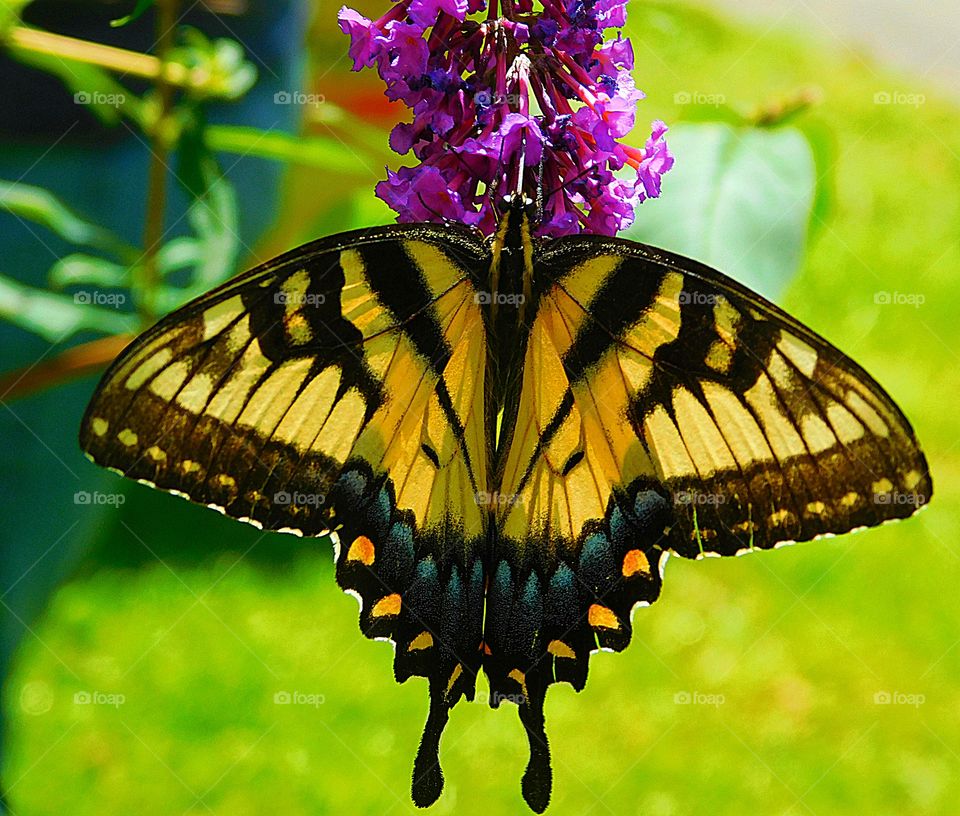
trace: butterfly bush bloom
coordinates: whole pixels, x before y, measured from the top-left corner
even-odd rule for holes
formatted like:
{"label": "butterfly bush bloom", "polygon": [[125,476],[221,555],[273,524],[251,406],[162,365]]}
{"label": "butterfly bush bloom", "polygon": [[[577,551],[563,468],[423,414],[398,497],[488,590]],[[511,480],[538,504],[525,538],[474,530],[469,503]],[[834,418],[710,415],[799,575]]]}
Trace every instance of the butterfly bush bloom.
{"label": "butterfly bush bloom", "polygon": [[377,195],[396,211],[401,222],[453,220],[472,225],[489,235],[496,227],[492,197],[514,191],[521,176],[524,193],[535,199],[539,187],[545,195],[539,234],[555,236],[585,232],[612,236],[633,222],[635,207],[645,199],[660,196],[661,178],[675,162],[665,142],[666,124],[657,120],[642,149],[620,142],[634,127],[637,103],[645,97],[631,78],[634,58],[630,41],[619,36],[604,41],[604,31],[625,25],[627,0],[440,0],[400,0],[382,17],[373,21],[344,6],[339,12],[340,27],[349,37],[354,70],[376,66],[390,99],[403,101],[413,112],[412,122],[396,125],[389,140],[393,150],[402,155],[411,153],[419,163],[392,171],[377,187]]}

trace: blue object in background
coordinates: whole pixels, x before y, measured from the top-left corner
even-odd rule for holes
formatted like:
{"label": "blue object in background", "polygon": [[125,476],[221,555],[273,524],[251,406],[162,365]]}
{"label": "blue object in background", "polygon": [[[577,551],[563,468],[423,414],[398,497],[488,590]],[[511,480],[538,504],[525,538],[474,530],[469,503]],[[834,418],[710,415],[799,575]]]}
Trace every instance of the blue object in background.
{"label": "blue object in background", "polygon": [[[90,378],[9,404],[0,401],[0,471],[6,475],[0,494],[2,521],[0,528],[0,676],[6,676],[14,651],[58,583],[77,566],[100,518],[84,501],[84,496],[103,491],[110,477],[93,468],[81,454],[76,440],[79,422],[95,382]],[[123,125],[106,131],[57,79],[1,57],[0,62],[0,178],[46,188],[84,216],[110,229],[134,246],[142,244],[149,151],[142,135]],[[240,102],[210,107],[209,120],[294,133],[298,124],[298,108],[275,103],[275,94],[302,88],[302,42],[306,28],[306,7],[302,0],[261,0],[247,3],[243,16],[229,17],[191,11],[183,21],[213,38],[226,37],[239,41],[260,73],[256,84]],[[154,43],[154,21],[150,13],[125,28],[111,29],[107,23],[119,13],[115,4],[102,3],[36,2],[27,8],[27,22],[44,29],[140,51],[150,51]],[[238,193],[241,257],[247,254],[274,218],[283,167],[255,157],[224,156],[223,169]],[[32,285],[43,286],[51,264],[76,249],[38,226],[0,212],[0,273]],[[0,370],[7,371],[31,364],[65,350],[10,325],[0,324]],[[166,225],[175,225],[169,235],[185,234],[186,196],[171,174]]]}

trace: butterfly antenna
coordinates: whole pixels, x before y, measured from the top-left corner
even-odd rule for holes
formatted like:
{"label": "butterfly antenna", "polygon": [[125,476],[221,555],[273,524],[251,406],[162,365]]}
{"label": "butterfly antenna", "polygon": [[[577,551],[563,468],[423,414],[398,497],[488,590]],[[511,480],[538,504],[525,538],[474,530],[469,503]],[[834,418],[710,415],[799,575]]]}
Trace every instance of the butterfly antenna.
{"label": "butterfly antenna", "polygon": [[558,186],[546,193],[542,194],[545,200],[549,200],[552,196],[561,191],[567,186],[572,184],[590,174],[594,168],[584,168],[572,178],[562,182]]}
{"label": "butterfly antenna", "polygon": [[421,193],[417,192],[417,196],[422,206],[445,225],[449,226],[452,222],[452,221],[438,212],[426,203]]}
{"label": "butterfly antenna", "polygon": [[526,135],[525,131],[521,137],[521,147],[518,168],[516,189],[515,190],[515,194],[518,199],[521,198],[525,169],[526,153]]}
{"label": "butterfly antenna", "polygon": [[542,224],[545,212],[545,201],[544,188],[543,184],[546,155],[546,150],[541,150],[541,158],[539,162],[536,189],[536,224]]}

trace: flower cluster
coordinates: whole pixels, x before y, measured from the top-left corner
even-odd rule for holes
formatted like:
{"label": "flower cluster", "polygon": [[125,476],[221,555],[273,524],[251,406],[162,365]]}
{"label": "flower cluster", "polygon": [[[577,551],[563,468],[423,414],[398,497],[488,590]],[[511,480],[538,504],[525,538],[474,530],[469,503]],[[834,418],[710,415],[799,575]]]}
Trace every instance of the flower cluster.
{"label": "flower cluster", "polygon": [[674,164],[664,138],[667,127],[657,120],[642,149],[619,142],[634,126],[636,105],[645,95],[636,88],[631,73],[634,60],[631,43],[620,36],[604,41],[604,30],[624,26],[627,0],[536,0],[483,0],[399,0],[385,16],[373,21],[344,6],[339,13],[340,27],[351,37],[350,54],[356,70],[375,66],[386,85],[388,98],[401,100],[413,110],[413,122],[398,125],[391,134],[391,148],[401,155],[412,152],[420,164],[389,172],[376,194],[398,212],[400,221],[454,220],[475,226],[488,235],[495,229],[494,196],[521,189],[532,198],[543,192],[543,210],[537,233],[554,236],[580,232],[613,235],[633,222],[635,205],[660,193],[661,176]]}

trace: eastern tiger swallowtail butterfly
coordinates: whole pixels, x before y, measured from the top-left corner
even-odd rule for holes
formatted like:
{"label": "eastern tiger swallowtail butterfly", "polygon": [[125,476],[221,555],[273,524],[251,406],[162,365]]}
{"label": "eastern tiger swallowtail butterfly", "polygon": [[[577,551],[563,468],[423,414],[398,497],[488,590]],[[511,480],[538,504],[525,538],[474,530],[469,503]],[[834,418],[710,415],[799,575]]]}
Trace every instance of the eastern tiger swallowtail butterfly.
{"label": "eastern tiger swallowtail butterfly", "polygon": [[80,444],[96,463],[263,528],[333,539],[338,584],[360,600],[362,634],[395,643],[395,679],[428,678],[430,709],[414,767],[412,799],[422,807],[434,802],[443,787],[438,745],[451,708],[462,698],[473,699],[478,671],[488,675],[491,705],[516,702],[531,752],[521,787],[527,803],[539,813],[549,804],[552,777],[543,710],[548,685],[562,681],[584,688],[590,655],[599,649],[622,650],[630,642],[633,610],[658,599],[666,557],[728,556],[904,518],[929,500],[933,488],[924,457],[905,417],[875,381],[848,357],[774,305],[712,268],[668,252],[624,240],[586,235],[539,241],[532,239],[528,206],[513,196],[491,241],[457,225],[408,224],[361,230],[315,241],[244,273],[165,318],[127,347],[105,375],[83,419]]}

